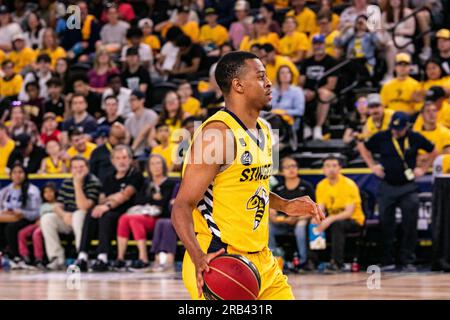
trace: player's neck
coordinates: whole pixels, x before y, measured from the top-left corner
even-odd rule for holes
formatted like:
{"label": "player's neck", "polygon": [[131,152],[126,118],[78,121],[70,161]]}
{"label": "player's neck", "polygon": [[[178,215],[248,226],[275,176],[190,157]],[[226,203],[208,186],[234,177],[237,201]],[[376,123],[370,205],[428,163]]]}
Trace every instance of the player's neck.
{"label": "player's neck", "polygon": [[242,107],[233,107],[236,105],[242,106],[241,105],[236,103],[236,104],[232,103],[234,104],[226,104],[226,108],[236,115],[248,129],[256,129],[257,119],[259,116],[259,111],[255,109],[251,109],[246,106]]}

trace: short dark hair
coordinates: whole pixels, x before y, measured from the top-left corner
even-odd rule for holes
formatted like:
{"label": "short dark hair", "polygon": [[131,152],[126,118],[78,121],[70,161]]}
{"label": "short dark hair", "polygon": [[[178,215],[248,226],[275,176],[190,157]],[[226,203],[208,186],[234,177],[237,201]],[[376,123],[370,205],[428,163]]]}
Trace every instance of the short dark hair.
{"label": "short dark hair", "polygon": [[30,86],[34,86],[35,87],[39,90],[40,90],[40,86],[38,82],[36,81],[32,81],[28,82],[25,86],[25,91],[27,91]]}
{"label": "short dark hair", "polygon": [[191,46],[192,42],[191,38],[183,33],[176,38],[175,43],[177,47],[184,48]]}
{"label": "short dark hair", "polygon": [[82,129],[78,128],[75,128],[69,132],[69,137],[71,138],[75,136],[77,136],[84,135],[84,131]]}
{"label": "short dark hair", "polygon": [[81,81],[86,84],[90,83],[89,82],[89,80],[86,74],[78,74],[72,78],[72,84],[75,84],[75,82],[80,81]]}
{"label": "short dark hair", "polygon": [[226,54],[218,61],[217,66],[215,72],[215,78],[218,85],[224,95],[230,93],[231,83],[233,79],[239,76],[245,66],[246,60],[259,59],[256,55],[250,52],[242,51],[234,51]]}
{"label": "short dark hair", "polygon": [[319,11],[316,17],[316,21],[319,21],[323,19],[327,19],[329,21],[333,20],[332,19],[332,15],[331,11],[327,10],[322,10],[320,11]]}
{"label": "short dark hair", "polygon": [[51,63],[51,59],[49,55],[45,53],[41,53],[43,54],[39,54],[36,60],[38,63],[42,61],[49,63]]}
{"label": "short dark hair", "polygon": [[165,40],[168,41],[175,41],[175,40],[179,35],[183,34],[183,32],[181,28],[177,26],[172,26],[174,27],[169,28],[166,34]]}
{"label": "short dark hair", "polygon": [[86,97],[81,94],[73,94],[70,100],[70,107],[72,104],[74,99],[78,97],[82,97],[87,104],[87,102]]}
{"label": "short dark hair", "polygon": [[110,83],[111,83],[112,80],[116,78],[119,78],[121,81],[121,77],[119,73],[114,73],[116,72],[109,74],[107,77],[107,82]]}
{"label": "short dark hair", "polygon": [[85,166],[89,167],[89,161],[85,158],[80,155],[77,155],[73,157],[70,160],[70,166],[72,166],[73,162],[76,161],[82,161],[87,165]]}
{"label": "short dark hair", "polygon": [[286,156],[282,158],[280,162],[282,168],[282,165],[283,167],[285,161],[290,160],[294,161],[296,163],[297,167],[299,167],[299,163],[298,162],[294,157],[290,156]]}
{"label": "short dark hair", "polygon": [[155,130],[157,130],[162,127],[169,127],[169,125],[167,123],[163,122],[158,122],[155,126]]}
{"label": "short dark hair", "polygon": [[343,165],[343,160],[340,158],[332,154],[331,154],[327,156],[323,159],[322,164],[323,165],[324,165],[326,161],[331,161],[336,160],[341,168]]}
{"label": "short dark hair", "polygon": [[62,87],[62,82],[60,78],[57,77],[53,77],[49,79],[46,83],[47,87],[54,86],[58,87]]}
{"label": "short dark hair", "polygon": [[424,113],[427,107],[432,106],[436,106],[435,102],[431,101],[425,101],[425,102],[422,106],[420,110],[420,113]]}
{"label": "short dark hair", "polygon": [[143,33],[141,29],[137,27],[132,27],[128,29],[126,34],[126,38],[129,39],[136,37],[142,38],[143,37]]}
{"label": "short dark hair", "polygon": [[[58,195],[58,189],[55,182],[51,181],[49,182],[48,182],[42,187],[41,192],[41,197],[44,201],[44,193],[46,189],[52,189],[55,194],[55,201]],[[49,141],[53,141],[55,140],[51,140]]]}
{"label": "short dark hair", "polygon": [[118,98],[116,96],[112,95],[109,95],[105,97],[103,101],[105,102],[110,99],[112,99],[116,101],[117,102],[118,102]]}
{"label": "short dark hair", "polygon": [[3,61],[1,65],[3,67],[4,67],[8,64],[12,64],[14,67],[14,62],[12,60],[8,59],[7,59]]}
{"label": "short dark hair", "polygon": [[275,47],[271,44],[269,43],[265,43],[260,46],[260,49],[263,50],[268,53],[275,51]]}

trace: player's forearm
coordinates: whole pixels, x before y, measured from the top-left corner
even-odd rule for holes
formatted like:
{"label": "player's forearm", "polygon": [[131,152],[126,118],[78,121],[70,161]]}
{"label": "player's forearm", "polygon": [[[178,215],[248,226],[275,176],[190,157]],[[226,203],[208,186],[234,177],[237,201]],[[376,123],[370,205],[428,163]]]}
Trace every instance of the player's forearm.
{"label": "player's forearm", "polygon": [[269,205],[270,208],[275,210],[278,211],[284,212],[285,207],[288,201],[288,200],[285,199],[272,192],[270,192]]}

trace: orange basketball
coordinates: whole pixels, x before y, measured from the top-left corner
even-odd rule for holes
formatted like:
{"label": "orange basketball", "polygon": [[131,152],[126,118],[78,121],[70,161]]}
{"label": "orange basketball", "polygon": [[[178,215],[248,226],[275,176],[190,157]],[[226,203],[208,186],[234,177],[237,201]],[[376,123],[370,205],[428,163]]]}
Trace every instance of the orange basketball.
{"label": "orange basketball", "polygon": [[261,282],[259,273],[255,265],[249,260],[241,255],[223,254],[210,261],[209,266],[210,271],[203,274],[204,282],[203,292],[206,300],[256,300],[259,294]]}

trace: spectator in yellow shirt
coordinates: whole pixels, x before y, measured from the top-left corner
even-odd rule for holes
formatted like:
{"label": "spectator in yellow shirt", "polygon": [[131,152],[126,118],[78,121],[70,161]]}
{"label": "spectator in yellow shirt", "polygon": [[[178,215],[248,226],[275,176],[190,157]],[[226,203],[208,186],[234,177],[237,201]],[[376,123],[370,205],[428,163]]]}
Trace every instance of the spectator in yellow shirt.
{"label": "spectator in yellow shirt", "polygon": [[395,67],[396,77],[384,84],[380,92],[382,104],[387,108],[397,111],[405,112],[411,115],[419,111],[420,107],[419,101],[420,97],[420,83],[411,77],[409,76],[411,68],[411,57],[406,53],[400,53],[396,55],[395,61],[396,65]]}
{"label": "spectator in yellow shirt", "polygon": [[266,19],[267,22],[269,27],[269,31],[275,33],[279,36],[281,36],[281,31],[282,31],[278,22],[278,21],[274,20],[274,17],[276,13],[275,8],[272,4],[269,4],[265,3],[264,5],[263,3],[259,9],[259,14]]}
{"label": "spectator in yellow shirt", "polygon": [[268,43],[261,46],[260,53],[260,57],[263,63],[265,64],[267,76],[272,83],[275,83],[278,71],[282,66],[287,66],[291,70],[292,74],[292,84],[297,85],[299,80],[299,72],[296,66],[287,58],[280,55],[277,55],[275,49],[273,45]]}
{"label": "spectator in yellow shirt", "polygon": [[240,46],[240,50],[245,51],[250,51],[250,47],[254,44],[258,44],[260,45],[267,44],[272,44],[278,53],[280,50],[280,40],[278,34],[274,33],[275,32],[270,32],[268,23],[266,19],[259,14],[254,20],[254,39],[249,36],[245,36],[242,41]]}
{"label": "spectator in yellow shirt", "polygon": [[203,113],[201,108],[201,104],[199,100],[193,97],[193,93],[191,84],[186,80],[182,80],[179,85],[177,90],[177,94],[179,95],[181,103],[181,107],[183,112],[189,114],[189,116],[199,116]]}
{"label": "spectator in yellow shirt", "polygon": [[60,58],[64,58],[67,56],[66,52],[62,47],[58,45],[58,39],[55,31],[51,28],[46,28],[43,35],[42,44],[42,48],[38,54],[48,54],[51,59],[51,65],[53,70],[55,69],[57,60]]}
{"label": "spectator in yellow shirt", "polygon": [[425,79],[421,84],[422,94],[425,95],[426,91],[433,86],[441,86],[448,94],[450,91],[450,77],[445,72],[442,66],[440,61],[436,58],[431,58],[427,60],[424,66],[425,75]]}
{"label": "spectator in yellow shirt", "polygon": [[375,133],[386,130],[388,129],[390,121],[394,111],[390,109],[385,109],[381,102],[380,94],[373,93],[368,95],[368,108],[369,116],[363,130],[361,139],[367,139],[374,135]]}
{"label": "spectator in yellow shirt", "polygon": [[339,55],[337,51],[337,48],[335,44],[335,38],[340,35],[339,31],[332,28],[331,17],[331,11],[321,11],[317,16],[318,32],[311,35],[310,38],[310,44],[311,42],[310,48],[312,51],[312,39],[317,35],[323,35],[325,38],[325,53],[335,58]]}
{"label": "spectator in yellow shirt", "polygon": [[12,41],[12,46],[13,50],[9,53],[8,57],[14,64],[14,70],[16,73],[25,74],[31,67],[35,60],[36,56],[35,51],[28,47],[26,47],[25,38],[24,34],[20,33],[13,36]]}
{"label": "spectator in yellow shirt", "polygon": [[362,208],[362,202],[358,186],[354,181],[346,177],[341,174],[342,165],[339,159],[333,156],[327,156],[323,162],[323,170],[325,177],[317,186],[316,191],[316,202],[327,215],[326,219],[322,221],[316,229],[317,232],[323,232],[328,229],[331,234],[331,255],[332,259],[329,267],[330,271],[341,271],[344,261],[344,253],[346,234],[359,231],[364,224],[365,218]]}
{"label": "spectator in yellow shirt", "polygon": [[165,161],[169,172],[172,171],[173,165],[176,155],[177,148],[177,144],[170,142],[170,135],[171,137],[170,129],[168,125],[164,123],[160,123],[155,126],[156,130],[155,137],[159,144],[152,148],[151,154],[157,154],[161,156]]}
{"label": "spectator in yellow shirt", "polygon": [[310,44],[306,34],[297,31],[297,23],[294,17],[288,16],[284,19],[283,26],[283,31],[284,35],[280,42],[280,51],[281,55],[289,57],[292,62],[296,64],[302,61],[305,57],[310,48]]}
{"label": "spectator in yellow shirt", "polygon": [[0,175],[4,175],[7,174],[6,168],[9,157],[15,147],[15,144],[13,140],[9,137],[7,128],[1,121],[0,123]]}
{"label": "spectator in yellow shirt", "polygon": [[189,17],[190,9],[188,6],[183,6],[177,11],[176,22],[174,23],[168,20],[163,22],[159,24],[155,27],[155,31],[160,32],[163,37],[165,37],[168,30],[173,26],[178,26],[182,29],[183,33],[189,37],[193,41],[191,42],[197,43],[199,39],[200,31],[199,27],[198,22],[194,21],[189,21]]}
{"label": "spectator in yellow shirt", "polygon": [[2,68],[4,76],[0,78],[0,98],[6,98],[16,99],[22,87],[23,79],[21,75],[14,72],[14,63],[10,60],[5,60],[2,64]]}
{"label": "spectator in yellow shirt", "polygon": [[70,159],[76,156],[80,156],[88,160],[90,159],[92,152],[96,149],[97,145],[91,142],[89,142],[85,133],[78,129],[74,129],[69,135],[70,136],[71,146],[66,152],[66,154],[64,157],[67,162],[66,166],[69,168],[70,164]]}
{"label": "spectator in yellow shirt", "polygon": [[152,50],[154,54],[155,54],[160,51],[161,47],[161,44],[159,38],[155,35],[153,33],[153,22],[152,20],[148,18],[144,18],[139,21],[138,26],[142,31],[143,33],[142,43],[149,45]]}
{"label": "spectator in yellow shirt", "polygon": [[[333,5],[336,5],[335,1],[329,0],[317,0],[318,7],[317,14],[318,15],[324,12],[330,12],[331,14],[331,29],[334,30],[338,30],[339,27],[340,19],[339,15],[333,12],[332,13],[332,9]],[[315,32],[319,32],[318,28]]]}
{"label": "spectator in yellow shirt", "polygon": [[228,33],[227,29],[223,26],[217,23],[218,16],[214,8],[210,7],[205,10],[205,18],[206,24],[201,27],[200,32],[200,36],[199,41],[209,56],[217,56],[219,53],[219,47],[223,44],[229,40]]}
{"label": "spectator in yellow shirt", "polygon": [[294,16],[296,19],[298,24],[297,29],[299,32],[303,32],[309,36],[317,29],[316,20],[316,14],[310,9],[306,5],[306,0],[291,0],[291,7],[294,8],[285,15],[290,16]]}
{"label": "spectator in yellow shirt", "polygon": [[[437,122],[450,130],[450,104],[447,98],[446,92],[442,87],[438,86],[433,86],[426,92],[425,97],[425,101],[433,103],[437,108]],[[423,125],[424,120],[421,114],[419,114],[414,124],[413,129],[414,131],[418,131]]]}

